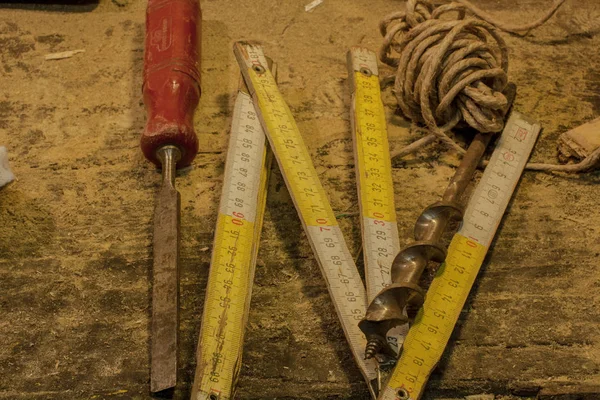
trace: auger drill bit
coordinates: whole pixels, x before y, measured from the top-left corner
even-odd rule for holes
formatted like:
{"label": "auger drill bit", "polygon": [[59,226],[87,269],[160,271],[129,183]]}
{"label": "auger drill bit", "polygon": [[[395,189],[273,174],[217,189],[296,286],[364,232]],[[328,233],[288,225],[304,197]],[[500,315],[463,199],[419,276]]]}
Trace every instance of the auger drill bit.
{"label": "auger drill bit", "polygon": [[442,239],[451,222],[460,222],[464,213],[460,201],[472,178],[492,135],[478,133],[470,145],[443,196],[442,200],[427,207],[417,220],[414,231],[415,241],[400,251],[393,261],[391,272],[392,283],[380,291],[368,307],[365,317],[358,325],[366,336],[368,342],[364,357],[368,359],[379,353],[393,354],[387,346],[386,335],[389,330],[408,321],[406,310],[407,306],[419,308],[424,302],[425,290],[419,286],[420,277],[431,260],[438,263],[444,262],[446,251]]}

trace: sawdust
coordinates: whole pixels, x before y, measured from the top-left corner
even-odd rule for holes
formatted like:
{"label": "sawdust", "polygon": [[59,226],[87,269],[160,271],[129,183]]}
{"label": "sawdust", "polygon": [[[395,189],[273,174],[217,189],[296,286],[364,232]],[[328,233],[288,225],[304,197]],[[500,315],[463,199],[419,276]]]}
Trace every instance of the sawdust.
{"label": "sawdust", "polygon": [[[9,147],[12,167],[19,180],[0,192],[0,283],[2,320],[0,324],[0,399],[54,398],[148,399],[149,272],[151,264],[151,222],[154,192],[160,177],[139,152],[138,139],[146,118],[140,96],[145,2],[134,0],[77,5],[43,6],[12,4],[0,14],[0,144]],[[526,173],[442,363],[431,379],[429,399],[483,393],[511,394],[587,393],[591,400],[600,382],[600,296],[598,187],[599,173],[571,176]],[[191,169],[180,174],[177,184],[182,196],[182,234],[180,383],[176,398],[188,397],[210,255],[214,225],[222,180],[224,151],[239,72],[230,48],[237,39],[257,39],[279,66],[280,87],[293,112],[336,212],[357,212],[348,110],[350,101],[345,60],[347,48],[358,43],[376,50],[380,43],[377,30],[378,19],[403,5],[395,0],[374,0],[367,3],[327,0],[311,13],[304,12],[304,2],[208,0],[203,2],[203,95],[196,119],[201,151]],[[239,398],[366,399],[366,388],[348,350],[323,281],[278,170],[273,169],[239,388]],[[511,60],[509,76],[519,86],[515,108],[539,119],[545,128],[531,159],[554,161],[556,140],[561,133],[600,114],[598,35],[565,30],[566,13],[526,38],[507,37]],[[458,161],[455,155],[435,146],[395,162],[393,173],[401,244],[409,243],[415,219],[424,207],[437,200]],[[397,114],[392,93],[384,93],[392,146],[402,146],[421,135]],[[494,0],[476,2],[504,20],[526,21],[547,3],[537,0],[513,8]],[[359,217],[351,216],[339,220],[352,253],[358,256],[360,243]],[[44,54],[84,48],[86,52],[65,60],[44,62]],[[598,9],[595,0],[577,1],[576,11],[593,16]]]}

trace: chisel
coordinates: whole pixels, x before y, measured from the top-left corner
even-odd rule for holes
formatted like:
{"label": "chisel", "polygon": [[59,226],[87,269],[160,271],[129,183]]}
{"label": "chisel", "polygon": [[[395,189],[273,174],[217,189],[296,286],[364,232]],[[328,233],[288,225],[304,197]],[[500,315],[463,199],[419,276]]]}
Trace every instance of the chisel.
{"label": "chisel", "polygon": [[175,387],[177,368],[178,300],[179,219],[180,200],[175,185],[176,169],[190,165],[198,150],[198,142],[193,125],[193,117],[200,98],[200,34],[201,14],[198,0],[149,0],[147,5],[143,86],[144,101],[148,115],[146,126],[141,138],[141,148],[146,158],[162,169],[162,184],[157,194],[154,218],[153,259],[151,357],[151,392],[158,392]]}

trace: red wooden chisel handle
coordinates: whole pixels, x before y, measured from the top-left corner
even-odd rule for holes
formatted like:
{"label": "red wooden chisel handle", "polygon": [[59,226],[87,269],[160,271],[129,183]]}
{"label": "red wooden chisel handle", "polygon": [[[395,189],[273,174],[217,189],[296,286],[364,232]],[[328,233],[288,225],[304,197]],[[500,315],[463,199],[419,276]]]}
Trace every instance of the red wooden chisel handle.
{"label": "red wooden chisel handle", "polygon": [[201,14],[198,0],[148,0],[146,24],[143,95],[148,115],[147,124],[141,138],[141,148],[146,158],[160,167],[160,162],[156,155],[157,150],[167,145],[177,146],[181,152],[181,157],[176,167],[184,167],[190,165],[198,150],[198,140],[194,130],[193,121],[194,112],[198,104],[201,92],[200,85]]}

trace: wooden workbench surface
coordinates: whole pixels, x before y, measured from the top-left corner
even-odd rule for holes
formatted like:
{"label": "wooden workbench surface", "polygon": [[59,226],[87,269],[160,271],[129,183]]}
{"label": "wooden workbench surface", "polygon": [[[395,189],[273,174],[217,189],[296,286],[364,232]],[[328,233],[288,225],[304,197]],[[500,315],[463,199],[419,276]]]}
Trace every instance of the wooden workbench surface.
{"label": "wooden workbench surface", "polygon": [[[0,11],[0,145],[7,145],[17,181],[0,191],[0,399],[149,399],[149,336],[152,211],[159,175],[143,157],[137,144],[146,119],[141,96],[145,2],[136,0],[103,0],[99,5],[40,7],[14,4]],[[428,399],[483,393],[536,395],[544,397],[600,399],[600,174],[568,175],[526,172],[513,200],[443,360],[431,380]],[[304,12],[305,1],[255,0],[203,0],[203,97],[195,119],[201,150],[192,167],[176,180],[182,197],[182,234],[180,383],[176,398],[188,398],[207,275],[232,107],[239,74],[231,49],[235,39],[262,40],[266,53],[278,62],[280,87],[298,122],[335,211],[351,215],[339,220],[353,254],[360,252],[360,231],[352,154],[345,52],[358,43],[376,50],[379,45],[378,20],[403,6],[403,2],[391,0],[354,1],[326,0],[311,13]],[[367,390],[349,352],[325,286],[278,169],[273,169],[239,385],[239,399],[367,399]],[[579,34],[583,23],[600,25],[600,5],[594,0],[570,2],[546,25],[524,38],[504,35],[510,47],[510,79],[519,86],[515,108],[540,120],[544,128],[532,159],[555,162],[556,139],[562,132],[600,115],[600,33]],[[393,163],[401,245],[409,242],[414,221],[424,207],[438,199],[457,164],[457,155],[437,146]],[[506,1],[476,1],[503,21],[528,22],[550,4],[550,0]],[[395,111],[393,95],[385,92],[391,143],[398,148],[419,136]],[[86,51],[63,60],[44,61],[45,54],[80,49]]]}

